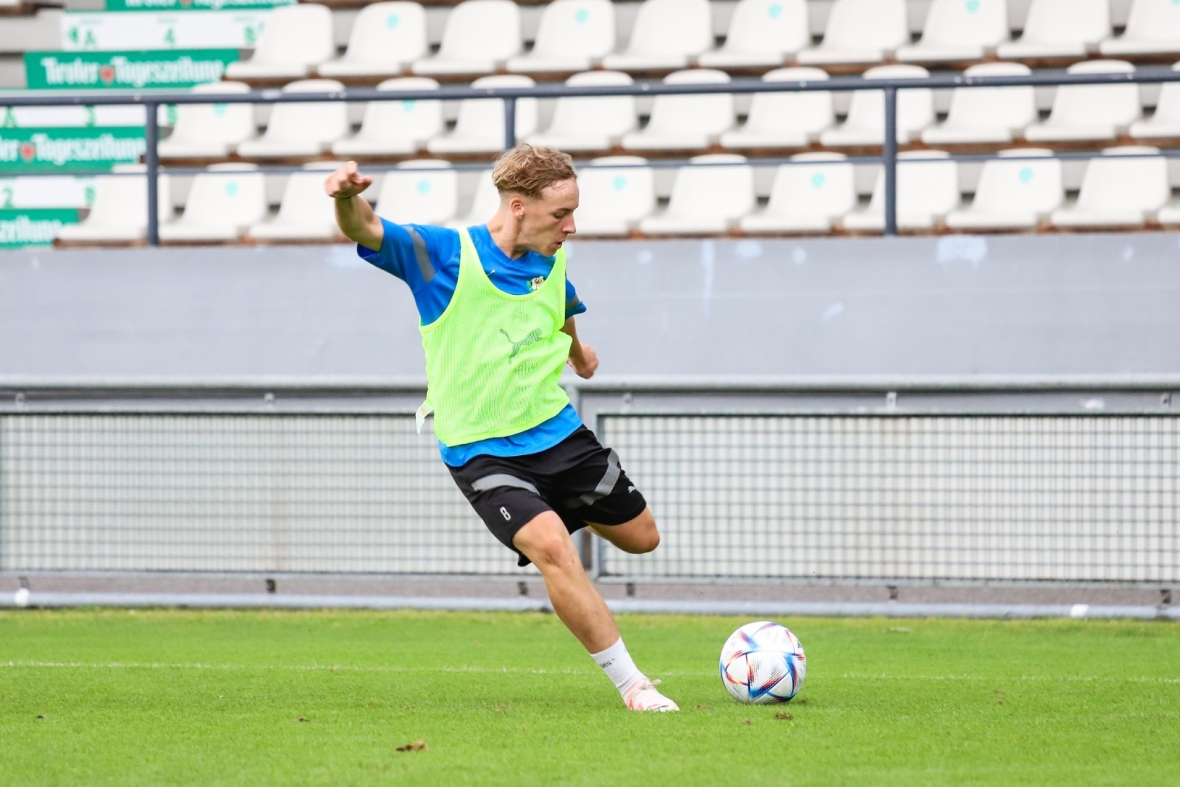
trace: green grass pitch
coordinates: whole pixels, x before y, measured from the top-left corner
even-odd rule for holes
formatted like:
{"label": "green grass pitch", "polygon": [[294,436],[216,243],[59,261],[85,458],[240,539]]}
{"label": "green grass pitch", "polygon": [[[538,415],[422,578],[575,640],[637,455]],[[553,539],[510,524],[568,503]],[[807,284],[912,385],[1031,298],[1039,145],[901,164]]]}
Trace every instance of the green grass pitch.
{"label": "green grass pitch", "polygon": [[[747,620],[721,617],[621,616],[619,625],[637,661],[684,710],[675,715],[626,712],[612,686],[553,615],[392,612],[240,612],[83,610],[0,612],[0,785],[353,785],[380,784],[615,785],[999,785],[1180,784],[1180,625],[1136,622],[799,619],[782,621],[799,635],[808,653],[809,671],[801,696],[786,706],[741,706],[730,699],[718,680],[717,655],[728,633]],[[398,752],[398,748],[421,739],[425,750]]]}

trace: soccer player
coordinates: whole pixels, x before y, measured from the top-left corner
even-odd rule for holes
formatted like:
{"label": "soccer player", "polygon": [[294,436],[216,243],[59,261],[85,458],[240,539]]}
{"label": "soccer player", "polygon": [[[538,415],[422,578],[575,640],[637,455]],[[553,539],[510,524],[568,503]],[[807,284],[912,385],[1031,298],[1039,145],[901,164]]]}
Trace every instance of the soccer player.
{"label": "soccer player", "polygon": [[360,194],[373,182],[350,161],[325,180],[326,193],[335,199],[337,222],[363,259],[407,282],[417,305],[426,358],[428,397],[422,414],[432,409],[442,457],[458,486],[494,536],[519,556],[518,565],[536,564],[542,575],[554,610],[616,686],[630,710],[679,711],[635,665],[621,638],[610,610],[586,574],[570,534],[585,526],[627,553],[648,553],[660,543],[656,523],[645,501],[623,471],[616,453],[603,447],[578,416],[558,380],[567,362],[580,377],[591,378],[599,364],[594,350],[578,340],[574,316],[586,310],[566,276],[565,240],[574,233],[579,191],[571,158],[558,150],[521,144],[500,156],[492,174],[502,202],[486,225],[457,230],[421,225],[398,225],[377,216]]}

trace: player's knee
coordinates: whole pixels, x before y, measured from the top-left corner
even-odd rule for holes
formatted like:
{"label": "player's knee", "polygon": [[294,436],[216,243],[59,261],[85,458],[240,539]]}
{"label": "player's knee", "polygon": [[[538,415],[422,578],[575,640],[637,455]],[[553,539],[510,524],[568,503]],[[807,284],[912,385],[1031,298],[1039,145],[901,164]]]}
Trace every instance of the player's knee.
{"label": "player's knee", "polygon": [[546,518],[539,517],[521,529],[513,543],[539,568],[555,567],[560,568],[570,565],[581,565],[580,557],[563,524],[559,521],[550,521]]}
{"label": "player's knee", "polygon": [[653,551],[660,545],[660,534],[653,521],[650,527],[644,529],[633,542],[631,551],[636,554],[645,554]]}

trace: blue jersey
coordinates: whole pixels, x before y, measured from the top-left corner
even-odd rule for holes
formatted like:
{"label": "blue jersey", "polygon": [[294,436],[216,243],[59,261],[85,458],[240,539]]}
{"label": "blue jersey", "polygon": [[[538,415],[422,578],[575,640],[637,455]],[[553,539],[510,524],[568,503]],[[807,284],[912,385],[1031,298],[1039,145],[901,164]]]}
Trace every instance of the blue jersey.
{"label": "blue jersey", "polygon": [[[460,256],[460,241],[458,230],[424,225],[398,225],[383,219],[384,234],[381,249],[376,252],[358,244],[357,253],[363,259],[406,282],[414,297],[422,325],[429,325],[438,319],[446,309],[457,286]],[[557,445],[583,424],[572,406],[567,406],[558,415],[527,431],[507,437],[488,439],[458,446],[439,445],[443,460],[448,465],[458,468],[477,455],[518,456],[537,453]],[[533,292],[551,272],[555,259],[530,252],[517,259],[511,259],[494,243],[485,225],[468,229],[482,265],[494,285],[506,293],[517,295]],[[567,319],[586,310],[567,278],[565,311]]]}

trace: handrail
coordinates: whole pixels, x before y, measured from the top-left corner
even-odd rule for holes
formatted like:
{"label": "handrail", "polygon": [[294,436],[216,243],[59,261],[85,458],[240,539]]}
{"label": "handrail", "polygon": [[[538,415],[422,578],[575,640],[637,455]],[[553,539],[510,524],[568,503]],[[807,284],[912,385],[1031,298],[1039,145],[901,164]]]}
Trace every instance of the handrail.
{"label": "handrail", "polygon": [[661,82],[640,82],[627,85],[581,85],[550,84],[527,87],[442,87],[432,90],[383,90],[360,88],[318,93],[285,93],[277,89],[254,90],[246,93],[178,93],[147,91],[109,95],[80,92],[0,95],[0,104],[8,106],[141,105],[145,107],[146,170],[148,193],[147,243],[152,246],[158,245],[158,209],[159,143],[158,108],[161,104],[265,104],[337,101],[356,102],[418,100],[502,99],[505,103],[505,148],[515,146],[516,101],[525,98],[538,98],[734,94],[829,91],[882,90],[885,96],[885,136],[881,158],[885,172],[885,236],[897,235],[897,94],[899,90],[1040,86],[1143,84],[1180,82],[1180,71],[1161,68],[1126,72],[1086,73],[1039,73],[1005,76],[968,76],[963,74],[908,78],[868,79],[861,77],[838,77],[824,80],[770,81],[743,79],[721,83],[668,84]]}

